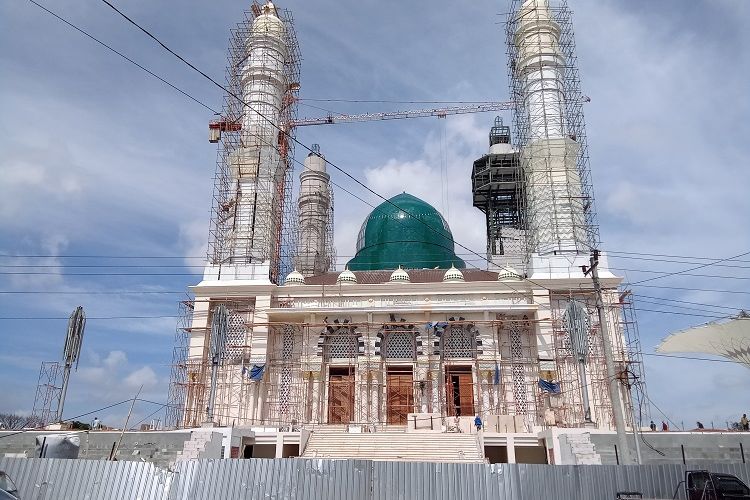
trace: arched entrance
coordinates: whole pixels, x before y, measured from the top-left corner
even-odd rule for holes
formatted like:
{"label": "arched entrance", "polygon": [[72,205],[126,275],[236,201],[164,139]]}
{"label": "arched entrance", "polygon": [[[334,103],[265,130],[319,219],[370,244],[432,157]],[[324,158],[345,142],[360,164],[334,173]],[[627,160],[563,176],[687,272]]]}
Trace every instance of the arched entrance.
{"label": "arched entrance", "polygon": [[383,325],[379,333],[376,343],[376,353],[382,357],[386,367],[385,380],[386,384],[386,422],[390,425],[406,425],[409,413],[414,412],[415,393],[413,367],[417,355],[421,349],[421,341],[414,324],[409,324],[403,319],[397,321],[394,315],[390,315],[390,322]]}

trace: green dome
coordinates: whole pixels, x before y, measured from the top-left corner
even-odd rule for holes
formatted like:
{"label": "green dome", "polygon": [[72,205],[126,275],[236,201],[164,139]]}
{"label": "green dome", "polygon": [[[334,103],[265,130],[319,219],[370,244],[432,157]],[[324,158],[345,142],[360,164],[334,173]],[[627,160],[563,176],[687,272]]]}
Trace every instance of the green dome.
{"label": "green dome", "polygon": [[381,204],[372,211],[361,227],[358,238],[356,256],[348,262],[348,268],[354,271],[395,269],[399,266],[410,269],[435,268],[448,269],[453,265],[457,268],[465,268],[465,262],[455,255],[453,237],[447,222],[433,206],[407,193],[402,193]]}

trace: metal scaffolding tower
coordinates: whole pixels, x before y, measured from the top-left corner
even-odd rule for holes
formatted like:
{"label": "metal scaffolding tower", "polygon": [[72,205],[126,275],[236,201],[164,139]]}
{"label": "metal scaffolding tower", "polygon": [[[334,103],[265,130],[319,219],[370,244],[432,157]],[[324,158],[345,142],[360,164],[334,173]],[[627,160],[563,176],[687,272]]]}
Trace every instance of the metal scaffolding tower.
{"label": "metal scaffolding tower", "polygon": [[293,129],[290,125],[296,115],[300,55],[291,12],[275,8],[271,2],[262,6],[256,2],[233,31],[230,39],[226,84],[230,92],[224,99],[222,123],[237,125],[225,127],[216,138],[219,144],[208,255],[209,263],[215,265],[269,264],[268,278],[275,282],[292,270],[292,256],[296,248],[296,211],[292,201],[293,143],[290,139]]}
{"label": "metal scaffolding tower", "polygon": [[582,106],[587,100],[582,94],[578,72],[571,12],[565,0],[551,4],[546,0],[512,0],[506,26],[507,50],[511,100],[515,102],[513,110],[513,130],[523,172],[526,196],[527,246],[529,252],[543,254],[572,252],[586,255],[599,244],[599,237],[589,163],[588,150]]}

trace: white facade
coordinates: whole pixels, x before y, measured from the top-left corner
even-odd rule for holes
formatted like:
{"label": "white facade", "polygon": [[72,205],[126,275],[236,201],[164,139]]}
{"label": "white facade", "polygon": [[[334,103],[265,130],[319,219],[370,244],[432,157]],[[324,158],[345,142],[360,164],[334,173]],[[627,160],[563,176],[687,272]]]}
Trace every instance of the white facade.
{"label": "white facade", "polygon": [[[226,303],[232,313],[226,357],[220,370],[214,421],[221,425],[261,425],[279,428],[315,428],[321,425],[355,425],[363,428],[408,427],[410,415],[428,416],[445,427],[454,416],[469,417],[480,415],[487,423],[522,422],[520,432],[539,432],[550,427],[577,427],[583,423],[583,396],[577,365],[560,321],[571,289],[581,289],[580,300],[590,304],[590,280],[586,278],[543,280],[535,284],[519,280],[498,281],[496,272],[464,270],[465,281],[443,281],[443,270],[410,271],[411,281],[389,281],[390,272],[357,272],[359,284],[335,285],[335,272],[307,279],[305,284],[276,285],[205,281],[192,289],[196,296],[190,339],[189,376],[192,383],[184,425],[196,425],[202,422],[209,383],[205,357],[211,310],[218,303]],[[591,334],[592,356],[587,368],[589,397],[597,427],[611,429],[612,414],[606,387],[600,340],[594,327]],[[611,331],[618,332],[616,363],[626,362],[617,306],[616,278],[604,278],[602,283],[613,291],[607,295]],[[560,383],[560,395],[543,392],[538,384],[540,377]],[[253,367],[262,367],[262,375],[255,380],[248,374]],[[598,323],[591,307],[591,324]],[[560,287],[560,294],[545,288]]]}

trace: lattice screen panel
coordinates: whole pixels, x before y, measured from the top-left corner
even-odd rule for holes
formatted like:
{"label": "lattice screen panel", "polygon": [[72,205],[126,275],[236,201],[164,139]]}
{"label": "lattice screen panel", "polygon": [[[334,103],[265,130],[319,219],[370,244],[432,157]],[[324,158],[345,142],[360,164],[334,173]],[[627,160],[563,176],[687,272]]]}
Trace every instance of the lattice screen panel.
{"label": "lattice screen panel", "polygon": [[473,357],[476,348],[474,336],[468,328],[461,326],[451,326],[444,334],[443,343],[444,353],[444,357],[449,358],[460,358]]}
{"label": "lattice screen panel", "polygon": [[386,358],[407,359],[413,359],[415,355],[416,349],[415,336],[413,331],[392,331],[387,333],[384,340],[383,356]]}

